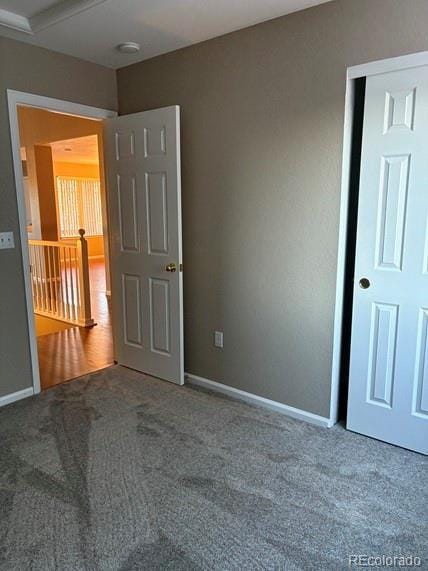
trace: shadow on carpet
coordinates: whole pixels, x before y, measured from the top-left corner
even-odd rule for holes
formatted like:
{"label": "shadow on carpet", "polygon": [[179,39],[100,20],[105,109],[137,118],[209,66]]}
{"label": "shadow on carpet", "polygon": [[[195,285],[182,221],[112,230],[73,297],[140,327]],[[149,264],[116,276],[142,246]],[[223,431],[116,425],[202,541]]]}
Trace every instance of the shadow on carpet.
{"label": "shadow on carpet", "polygon": [[191,387],[179,387],[115,366],[0,409],[0,568],[5,571],[48,570],[251,570],[255,569],[318,570],[349,569],[348,558],[351,554],[388,555],[408,554],[420,557],[428,568],[426,507],[428,458],[345,431],[340,425],[328,430]]}

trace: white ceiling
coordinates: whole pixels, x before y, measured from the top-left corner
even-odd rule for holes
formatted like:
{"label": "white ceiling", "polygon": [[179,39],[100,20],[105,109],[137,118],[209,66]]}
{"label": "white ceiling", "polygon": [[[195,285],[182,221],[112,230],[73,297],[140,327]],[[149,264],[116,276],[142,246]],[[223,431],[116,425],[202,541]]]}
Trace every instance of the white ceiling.
{"label": "white ceiling", "polygon": [[[51,0],[0,0],[0,34],[111,67],[118,68],[239,29],[286,14],[330,1],[326,0],[64,0],[60,2]],[[140,54],[130,55],[120,54],[115,48],[119,43],[128,41],[141,43]]]}
{"label": "white ceiling", "polygon": [[98,140],[96,135],[88,136],[54,142],[50,144],[52,151],[53,160],[56,162],[76,163],[85,164],[99,164],[98,145]]}

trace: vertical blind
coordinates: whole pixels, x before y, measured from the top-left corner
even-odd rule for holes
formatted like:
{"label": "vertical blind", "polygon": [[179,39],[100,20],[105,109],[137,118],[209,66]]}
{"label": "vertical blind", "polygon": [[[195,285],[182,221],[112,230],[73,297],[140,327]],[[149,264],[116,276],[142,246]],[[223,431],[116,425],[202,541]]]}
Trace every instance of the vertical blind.
{"label": "vertical blind", "polygon": [[96,179],[72,177],[56,176],[57,204],[59,222],[59,232],[61,238],[77,237],[79,228],[84,228],[87,236],[103,235],[100,181]]}

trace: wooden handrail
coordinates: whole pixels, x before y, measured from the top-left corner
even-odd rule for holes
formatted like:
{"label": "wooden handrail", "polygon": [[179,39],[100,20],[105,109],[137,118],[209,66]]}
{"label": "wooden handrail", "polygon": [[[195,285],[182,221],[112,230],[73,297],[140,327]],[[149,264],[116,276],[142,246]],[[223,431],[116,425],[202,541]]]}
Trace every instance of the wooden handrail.
{"label": "wooden handrail", "polygon": [[28,240],[28,244],[30,245],[39,246],[49,246],[59,248],[77,248],[77,244],[76,241],[71,240],[65,241],[57,241],[37,240]]}

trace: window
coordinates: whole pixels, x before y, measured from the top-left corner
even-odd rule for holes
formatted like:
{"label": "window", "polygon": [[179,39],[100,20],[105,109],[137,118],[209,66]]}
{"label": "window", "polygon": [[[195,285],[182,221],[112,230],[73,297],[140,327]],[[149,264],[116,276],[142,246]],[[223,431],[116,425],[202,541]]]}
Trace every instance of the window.
{"label": "window", "polygon": [[56,179],[57,204],[59,223],[59,234],[61,238],[66,238],[77,237],[79,228],[84,228],[86,236],[94,236],[103,235],[100,181],[96,179],[59,176]]}

